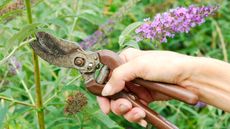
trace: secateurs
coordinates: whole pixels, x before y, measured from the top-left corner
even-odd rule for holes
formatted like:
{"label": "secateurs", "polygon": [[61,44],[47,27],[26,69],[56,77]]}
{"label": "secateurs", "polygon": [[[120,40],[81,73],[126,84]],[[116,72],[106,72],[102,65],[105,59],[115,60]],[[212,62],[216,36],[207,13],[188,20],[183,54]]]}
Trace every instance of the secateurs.
{"label": "secateurs", "polygon": [[[88,90],[95,95],[100,96],[103,88],[105,84],[109,78],[109,76],[115,68],[122,64],[122,62],[118,55],[112,51],[108,50],[102,50],[94,52],[90,51],[85,51],[76,43],[69,41],[57,38],[45,32],[37,32],[36,35],[37,40],[31,42],[31,46],[34,50],[37,55],[51,64],[61,67],[71,68],[78,69],[81,73],[85,81],[85,85]],[[198,96],[194,93],[180,86],[175,85],[149,81],[138,78],[127,83],[138,86],[142,86],[150,90],[164,94],[170,97],[184,102],[190,104],[196,104],[198,101]],[[177,127],[165,119],[157,113],[145,105],[140,102],[139,98],[135,94],[130,91],[126,89],[114,95],[107,97],[111,99],[126,98],[132,103],[133,107],[139,107],[143,109],[146,113],[145,119],[150,123],[157,128],[162,129],[177,129]],[[99,70],[99,75],[95,78],[95,72]]]}

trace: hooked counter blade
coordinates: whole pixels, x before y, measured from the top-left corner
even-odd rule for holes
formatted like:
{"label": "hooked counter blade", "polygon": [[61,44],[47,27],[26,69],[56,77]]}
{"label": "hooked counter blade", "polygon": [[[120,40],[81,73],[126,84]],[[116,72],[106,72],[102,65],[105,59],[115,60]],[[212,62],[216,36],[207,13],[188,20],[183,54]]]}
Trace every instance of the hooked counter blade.
{"label": "hooked counter blade", "polygon": [[44,32],[37,32],[36,35],[37,40],[34,41],[30,43],[31,46],[37,55],[48,62],[57,66],[71,68],[69,67],[74,67],[71,61],[72,59],[72,55],[76,53],[83,52],[82,48],[80,46],[73,42],[61,39],[59,39],[53,36],[48,33]]}

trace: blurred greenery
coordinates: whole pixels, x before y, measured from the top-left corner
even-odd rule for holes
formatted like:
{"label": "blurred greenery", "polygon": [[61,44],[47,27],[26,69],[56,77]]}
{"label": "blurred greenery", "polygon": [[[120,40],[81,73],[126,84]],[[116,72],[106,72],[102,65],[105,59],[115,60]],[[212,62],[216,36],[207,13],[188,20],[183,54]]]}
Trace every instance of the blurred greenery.
{"label": "blurred greenery", "polygon": [[[122,13],[114,18],[115,24],[109,25],[106,21],[116,14],[123,5],[127,6],[125,0],[30,0],[33,6],[32,10],[33,24],[28,25],[26,12],[23,0],[0,0],[0,87],[0,98],[3,96],[8,98],[12,101],[6,101],[6,99],[0,99],[0,127],[6,129],[25,129],[38,128],[38,122],[35,108],[16,103],[19,101],[30,105],[35,99],[35,93],[34,74],[32,59],[32,51],[28,44],[28,37],[35,32],[40,31],[50,32],[58,37],[78,42],[81,42],[96,31],[102,27],[112,26],[102,39],[90,49],[109,49],[115,51],[120,51],[126,46],[130,46],[146,50],[158,49],[169,50],[196,56],[205,56],[227,61],[230,59],[229,45],[230,41],[230,0],[178,0],[140,0],[135,4],[136,1],[128,6],[129,8],[122,11]],[[105,129],[109,128],[118,129],[125,129],[142,128],[136,124],[130,123],[122,118],[111,113],[108,117],[100,111],[94,96],[87,92],[84,87],[84,83],[78,71],[73,69],[60,68],[49,64],[40,59],[40,72],[45,118],[45,124],[47,129],[92,129]],[[179,6],[188,6],[192,4],[201,5],[219,5],[221,9],[213,16],[208,18],[205,23],[193,29],[187,34],[180,34],[166,43],[158,45],[154,42],[144,41],[138,44],[134,40],[130,40],[134,29],[143,19],[148,17],[153,18],[156,13],[160,13]],[[167,102],[154,102],[149,105],[155,110],[182,129],[230,129],[230,114],[211,106],[203,108],[199,108],[180,102],[174,100]],[[79,112],[71,116],[65,114],[64,109],[67,96],[75,91],[81,91],[88,97],[88,105]],[[20,64],[23,67],[16,67]]]}

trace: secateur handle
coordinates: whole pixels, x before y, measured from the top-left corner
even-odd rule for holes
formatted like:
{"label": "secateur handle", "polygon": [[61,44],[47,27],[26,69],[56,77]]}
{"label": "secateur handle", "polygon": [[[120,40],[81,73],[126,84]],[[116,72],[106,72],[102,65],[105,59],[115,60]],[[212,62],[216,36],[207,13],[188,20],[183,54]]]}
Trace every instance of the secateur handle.
{"label": "secateur handle", "polygon": [[[130,101],[131,102],[133,107],[138,107],[142,109],[146,114],[145,120],[155,126],[156,128],[161,129],[178,129],[177,127],[168,121],[163,117],[156,112],[152,110],[148,107],[140,102],[138,98],[135,96],[123,90],[116,94],[111,96],[107,96],[111,99],[115,100],[120,98],[124,98]],[[87,89],[97,96],[101,96],[102,88],[103,90],[104,85],[100,84],[99,84],[94,80],[92,80],[87,83]]]}
{"label": "secateur handle", "polygon": [[[181,86],[174,85],[172,84],[158,83],[141,79],[136,79],[132,81],[132,83],[140,85],[150,90],[159,92],[166,95],[179,100],[185,102],[189,104],[196,104],[198,101],[198,96],[194,93],[186,89]],[[127,92],[123,90],[123,91],[120,92],[112,96],[108,97],[112,99],[124,98],[128,99],[132,104],[135,107],[139,107],[143,109],[146,113],[146,117],[145,119],[156,127],[160,129],[177,129],[177,127],[176,126],[172,124],[157,113],[152,110],[143,104],[139,101],[138,97]],[[108,66],[109,70],[111,71],[117,67],[122,64],[122,62],[119,56],[115,53],[111,51],[107,50],[101,50],[103,51],[98,51],[99,59],[100,57],[100,62],[105,65]],[[89,80],[86,85],[88,90],[95,94],[96,95],[101,96],[101,93],[104,86],[103,84],[99,84],[94,80]]]}

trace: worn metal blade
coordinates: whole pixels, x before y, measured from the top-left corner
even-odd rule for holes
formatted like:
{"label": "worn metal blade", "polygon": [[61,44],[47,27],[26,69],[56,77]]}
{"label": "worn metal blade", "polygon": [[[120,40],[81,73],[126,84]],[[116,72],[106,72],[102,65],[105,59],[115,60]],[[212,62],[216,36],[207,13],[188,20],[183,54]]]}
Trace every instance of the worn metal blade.
{"label": "worn metal blade", "polygon": [[73,60],[73,55],[81,53],[84,53],[83,49],[77,44],[73,42],[57,38],[48,33],[44,32],[37,32],[36,35],[37,40],[34,41],[30,43],[31,46],[37,55],[48,62],[57,66],[64,67],[74,67]]}
{"label": "worn metal blade", "polygon": [[[72,68],[78,69],[83,73],[91,73],[95,71],[100,63],[98,55],[96,52],[89,52],[91,51],[86,52],[76,43],[62,39],[57,38],[48,33],[44,32],[40,32],[36,33],[36,40],[30,43],[31,46],[37,55],[51,64],[61,67]],[[80,60],[80,64],[79,64],[78,60],[79,58]]]}

